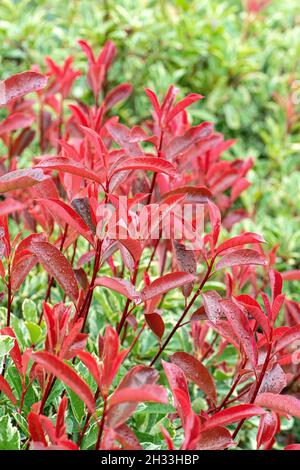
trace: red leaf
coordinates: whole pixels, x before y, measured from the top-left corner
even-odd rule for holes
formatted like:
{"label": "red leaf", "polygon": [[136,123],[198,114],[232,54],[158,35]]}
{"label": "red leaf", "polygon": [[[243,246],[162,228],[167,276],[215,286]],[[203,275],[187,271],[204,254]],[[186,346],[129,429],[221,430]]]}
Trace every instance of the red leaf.
{"label": "red leaf", "polygon": [[206,367],[197,359],[193,356],[187,353],[183,352],[176,352],[171,357],[171,361],[182,369],[187,379],[193,381],[214,403],[217,398],[215,386],[213,379]]}
{"label": "red leaf", "polygon": [[5,120],[0,123],[0,135],[5,133],[9,133],[16,130],[28,127],[32,124],[34,120],[34,116],[21,112],[17,112],[8,116]]}
{"label": "red leaf", "polygon": [[278,423],[280,426],[280,423],[276,414],[274,413],[265,413],[267,414],[261,416],[257,436],[257,449],[258,449],[263,445],[265,445],[269,443],[274,437],[276,433],[278,428]]}
{"label": "red leaf", "polygon": [[224,242],[217,248],[216,253],[217,254],[218,254],[223,251],[237,246],[241,246],[246,244],[261,243],[265,243],[265,241],[260,235],[253,233],[248,232],[250,233],[245,233],[232,238]]}
{"label": "red leaf", "polygon": [[37,352],[31,354],[32,360],[36,362],[45,369],[45,370],[59,379],[75,393],[87,406],[90,412],[93,412],[95,407],[95,403],[93,395],[90,389],[86,383],[69,365],[65,364],[62,360],[51,354],[45,351]]}
{"label": "red leaf", "polygon": [[175,137],[169,144],[166,151],[166,157],[168,161],[172,159],[179,154],[183,153],[189,149],[193,144],[195,144],[211,135],[213,131],[213,123],[205,122],[197,126],[192,127],[182,136]]}
{"label": "red leaf", "polygon": [[82,40],[77,40],[78,43],[85,54],[87,56],[89,64],[94,64],[96,61],[92,50],[90,46],[86,41]]}
{"label": "red leaf", "polygon": [[220,261],[216,265],[214,270],[219,270],[225,268],[236,266],[251,265],[266,265],[266,261],[264,256],[254,250],[248,249],[241,249],[228,254],[223,256]]}
{"label": "red leaf", "polygon": [[5,327],[0,330],[0,334],[10,336],[15,339],[14,345],[12,349],[10,350],[9,354],[11,357],[20,375],[22,375],[23,368],[22,367],[22,357],[18,342],[16,338],[15,334],[11,327]]}
{"label": "red leaf", "polygon": [[157,117],[160,121],[161,115],[161,111],[159,103],[155,94],[153,91],[147,88],[145,88],[145,92],[149,99],[157,116]]}
{"label": "red leaf", "polygon": [[272,302],[273,300],[273,303],[277,296],[279,296],[282,292],[282,288],[283,282],[281,274],[278,271],[274,270],[270,270],[269,277],[270,277],[270,281],[272,294]]}
{"label": "red leaf", "polygon": [[292,271],[287,271],[280,274],[282,274],[282,278],[286,281],[296,281],[300,280],[300,270],[290,270]]}
{"label": "red leaf", "polygon": [[189,393],[187,384],[185,376],[181,368],[174,364],[162,361],[163,367],[169,383],[172,393],[174,397],[175,406],[177,410],[184,427],[187,417],[191,411],[191,406]]}
{"label": "red leaf", "polygon": [[130,142],[130,129],[123,125],[118,123],[107,123],[106,126],[107,130],[122,149],[124,149],[127,154],[132,157],[140,157],[144,154],[140,146],[137,142]]}
{"label": "red leaf", "polygon": [[300,444],[291,444],[287,446],[284,449],[284,450],[289,451],[300,451]]}
{"label": "red leaf", "polygon": [[68,173],[73,174],[77,176],[81,176],[83,178],[89,179],[100,184],[104,181],[94,172],[85,168],[82,164],[78,162],[65,157],[55,157],[40,161],[34,168],[37,168],[62,171]]}
{"label": "red leaf", "polygon": [[131,403],[146,402],[146,401],[162,403],[168,403],[168,400],[166,390],[162,386],[149,384],[145,387],[137,388],[123,388],[115,391],[110,400],[110,407],[118,405],[122,403]]}
{"label": "red leaf", "polygon": [[37,91],[45,87],[48,80],[46,76],[36,72],[30,71],[26,71],[21,73],[13,75],[0,83],[0,106],[7,104],[14,99],[19,98],[24,95],[31,92]]}
{"label": "red leaf", "polygon": [[145,314],[145,319],[148,325],[155,335],[160,339],[161,339],[164,333],[165,327],[164,321],[158,313],[154,312],[155,313],[151,313]]}
{"label": "red leaf", "polygon": [[102,286],[115,291],[126,297],[131,300],[133,300],[137,303],[141,303],[141,296],[136,290],[133,284],[126,280],[116,278],[112,278],[105,276],[97,277],[94,284],[96,286]]}
{"label": "red leaf", "polygon": [[34,443],[40,443],[45,447],[47,447],[47,443],[46,439],[45,434],[42,427],[39,415],[33,412],[29,412],[28,416],[27,417],[28,424],[28,428],[31,438]]}
{"label": "red leaf", "polygon": [[184,202],[188,202],[200,204],[204,204],[208,202],[213,197],[211,192],[207,188],[203,186],[181,186],[174,189],[163,194],[162,197],[163,200],[175,195],[186,195]]}
{"label": "red leaf", "polygon": [[0,391],[5,394],[15,406],[17,401],[9,384],[4,377],[3,378],[1,374],[0,377]]}
{"label": "red leaf", "polygon": [[275,351],[278,352],[290,345],[295,341],[296,341],[300,340],[300,324],[298,324],[294,326],[289,328],[278,340],[276,346]]}
{"label": "red leaf", "polygon": [[187,107],[194,103],[195,102],[204,98],[205,97],[199,94],[192,93],[187,96],[182,100],[178,102],[167,116],[166,123],[167,124],[179,113]]}
{"label": "red leaf", "polygon": [[[124,389],[147,389],[148,386],[156,383],[159,377],[157,371],[149,367],[143,366],[135,366],[126,374],[120,383],[114,394]],[[111,407],[108,412],[107,420],[106,425],[112,428],[115,428],[126,421],[129,418],[136,408],[136,403],[132,402],[127,402]]]}
{"label": "red leaf", "polygon": [[258,355],[257,347],[252,329],[251,328],[248,319],[243,310],[239,308],[236,304],[229,300],[222,300],[221,304],[225,314],[232,328],[240,342],[254,369],[257,365]]}
{"label": "red leaf", "polygon": [[220,295],[215,291],[207,291],[207,292],[200,294],[202,295],[205,312],[209,320],[213,323],[218,323],[218,322],[224,315],[224,313],[220,302],[222,299]]}
{"label": "red leaf", "polygon": [[64,290],[74,303],[76,302],[79,294],[77,283],[74,272],[69,262],[63,254],[54,246],[47,242],[36,241],[31,245],[31,250],[45,268],[49,275],[54,277],[57,282]]}
{"label": "red leaf", "polygon": [[93,356],[89,353],[85,351],[78,351],[76,355],[84,364],[87,368],[95,380],[99,388],[101,388],[101,378],[99,368],[97,361],[94,356]]}
{"label": "red leaf", "polygon": [[133,431],[125,424],[121,424],[118,428],[114,430],[114,434],[117,441],[122,445],[122,449],[127,450],[142,450],[142,447],[139,442]]}
{"label": "red leaf", "polygon": [[159,278],[154,281],[148,286],[147,286],[142,290],[141,294],[143,301],[146,301],[163,294],[175,288],[180,287],[184,285],[194,281],[194,276],[190,274],[183,272],[173,272],[175,273],[170,273],[163,276]]}
{"label": "red leaf", "polygon": [[114,105],[121,101],[126,99],[132,92],[133,88],[131,84],[127,83],[124,83],[117,86],[110,91],[106,96],[104,102],[105,110],[106,112],[111,109]]}
{"label": "red leaf", "polygon": [[237,405],[218,412],[208,419],[203,425],[203,429],[210,429],[215,428],[219,426],[224,426],[244,419],[248,419],[254,416],[261,415],[265,414],[265,411],[261,408],[257,406],[250,404],[240,404],[242,405]]}
{"label": "red leaf", "polygon": [[195,450],[222,450],[230,447],[233,443],[230,432],[226,428],[220,427],[216,427],[213,429],[209,429],[200,433],[199,437],[196,443]]}
{"label": "red leaf", "polygon": [[102,347],[99,342],[99,354],[102,359],[103,363],[102,372],[102,392],[107,393],[118,371],[120,366],[127,354],[127,350],[119,351],[120,344],[119,337],[116,331],[110,326],[106,327],[106,328]]}
{"label": "red leaf", "polygon": [[[197,270],[197,263],[196,258],[194,252],[190,249],[186,249],[185,245],[175,240],[174,239],[173,243],[177,264],[178,270],[185,272],[195,275]],[[191,294],[193,287],[193,283],[183,286],[183,293],[186,298]]]}
{"label": "red leaf", "polygon": [[272,393],[262,393],[256,398],[255,403],[260,406],[268,408],[281,415],[291,415],[300,418],[300,400],[292,396],[288,395],[280,395]]}
{"label": "red leaf", "polygon": [[85,238],[94,246],[94,242],[92,234],[89,228],[75,210],[70,207],[64,202],[58,199],[48,198],[50,199],[38,199],[37,202],[48,209],[55,221],[58,219],[60,227],[65,227],[65,223],[72,227],[80,234]]}
{"label": "red leaf", "polygon": [[0,217],[6,216],[14,212],[18,212],[24,210],[26,207],[26,205],[12,198],[6,198],[4,201],[0,201]]}
{"label": "red leaf", "polygon": [[30,250],[31,244],[34,240],[45,241],[45,234],[40,233],[30,235],[21,241],[15,251],[12,266],[11,277],[12,289],[17,290],[20,286],[30,271],[33,267],[38,261],[35,255],[32,255]]}
{"label": "red leaf", "polygon": [[112,176],[118,172],[126,170],[146,170],[155,172],[160,173],[164,173],[170,176],[174,177],[177,175],[177,171],[175,167],[169,162],[160,158],[154,157],[133,157],[135,158],[130,158],[122,161],[118,166],[114,168],[110,176]]}
{"label": "red leaf", "polygon": [[246,295],[241,295],[236,297],[236,300],[244,306],[249,313],[253,316],[267,336],[269,335],[270,329],[269,319],[268,318],[263,311],[257,301],[248,295],[244,294]]}
{"label": "red leaf", "polygon": [[31,187],[43,181],[49,177],[44,175],[44,173],[39,169],[19,169],[5,174],[0,177],[0,193],[3,192]]}
{"label": "red leaf", "polygon": [[[273,393],[278,394],[287,386],[287,379],[285,373],[279,364],[275,364],[271,369],[267,371],[260,386],[259,393],[264,393],[269,392]],[[254,393],[255,387],[255,383],[252,388]]]}

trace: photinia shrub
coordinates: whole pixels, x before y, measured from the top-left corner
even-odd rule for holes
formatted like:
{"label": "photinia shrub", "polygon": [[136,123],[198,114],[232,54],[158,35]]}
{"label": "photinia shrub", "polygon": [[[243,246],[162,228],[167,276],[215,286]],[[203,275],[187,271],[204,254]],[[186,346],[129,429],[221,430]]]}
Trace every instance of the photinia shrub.
{"label": "photinia shrub", "polygon": [[[236,224],[248,216],[239,196],[250,185],[246,174],[252,166],[252,159],[231,159],[226,151],[235,143],[216,131],[210,122],[190,124],[186,108],[204,99],[201,95],[193,93],[178,101],[178,89],[172,85],[161,100],[150,88],[145,90],[149,103],[149,119],[134,126],[122,124],[113,110],[133,92],[132,84],[124,83],[110,90],[108,72],[116,54],[115,45],[108,40],[97,57],[86,41],[78,42],[87,59],[87,85],[91,91],[88,103],[72,97],[72,86],[80,74],[72,67],[72,56],[60,66],[47,57],[45,74],[35,68],[0,82],[0,103],[7,113],[0,125],[0,135],[5,151],[1,158],[0,193],[0,274],[3,285],[0,339],[1,374],[0,379],[0,425],[10,430],[0,448],[76,450],[81,449],[147,449],[152,436],[157,449],[218,450],[237,447],[245,426],[255,430],[257,449],[278,447],[277,437],[281,432],[281,421],[288,417],[300,418],[300,402],[293,394],[299,376],[300,306],[282,293],[283,280],[300,280],[298,270],[281,274],[275,270],[277,246],[269,250],[260,234],[237,231]],[[20,313],[20,300],[34,274],[45,280],[44,271],[49,279],[37,304],[26,298]],[[100,308],[112,299],[118,299],[117,321],[109,321]],[[151,357],[138,346],[147,334],[151,341]],[[296,443],[282,435],[280,441],[290,449],[298,449]],[[98,329],[92,328],[91,310]],[[35,100],[25,96],[35,92]],[[171,298],[175,289],[175,305]]]}

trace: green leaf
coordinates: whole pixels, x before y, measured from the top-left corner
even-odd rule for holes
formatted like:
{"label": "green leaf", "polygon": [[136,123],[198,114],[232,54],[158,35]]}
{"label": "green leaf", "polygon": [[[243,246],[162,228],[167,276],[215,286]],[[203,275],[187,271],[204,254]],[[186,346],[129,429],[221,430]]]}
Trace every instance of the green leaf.
{"label": "green leaf", "polygon": [[6,335],[0,335],[0,357],[2,357],[8,354],[11,349],[13,348],[15,339],[10,336]]}
{"label": "green leaf", "polygon": [[5,416],[0,419],[0,450],[20,450],[20,435],[18,429],[12,425],[10,416]]}
{"label": "green leaf", "polygon": [[82,419],[85,414],[85,406],[83,401],[79,399],[79,398],[72,390],[68,388],[67,391],[68,391],[68,395],[70,399],[71,407],[75,418],[78,423],[81,423]]}
{"label": "green leaf", "polygon": [[42,335],[42,330],[40,326],[30,321],[26,321],[25,324],[28,330],[30,338],[31,343],[35,344],[41,339]]}
{"label": "green leaf", "polygon": [[30,299],[25,299],[22,305],[22,308],[23,316],[26,321],[36,323],[37,321],[37,311],[36,304]]}
{"label": "green leaf", "polygon": [[138,406],[137,410],[135,411],[135,415],[138,414],[162,414],[164,415],[169,413],[173,413],[175,412],[175,408],[171,405],[167,404],[155,403],[148,402],[150,403],[140,403]]}

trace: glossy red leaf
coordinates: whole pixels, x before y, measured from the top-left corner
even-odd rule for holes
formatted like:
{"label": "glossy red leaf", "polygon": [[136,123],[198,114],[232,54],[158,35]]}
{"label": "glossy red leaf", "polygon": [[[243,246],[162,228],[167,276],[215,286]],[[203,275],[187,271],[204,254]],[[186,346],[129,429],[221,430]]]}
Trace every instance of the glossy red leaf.
{"label": "glossy red leaf", "polygon": [[252,417],[265,414],[265,411],[260,407],[255,405],[249,404],[241,404],[223,410],[216,413],[211,417],[206,420],[203,426],[203,429],[211,429],[220,426],[225,426],[244,419],[248,419]]}
{"label": "glossy red leaf", "polygon": [[159,103],[155,94],[153,91],[147,88],[145,88],[145,92],[148,97],[159,120],[161,119],[161,109]]}
{"label": "glossy red leaf", "polygon": [[204,431],[199,434],[199,438],[196,442],[195,449],[198,450],[206,450],[210,451],[227,449],[229,447],[234,444],[230,432],[226,428],[222,427],[215,427],[215,428]]}
{"label": "glossy red leaf", "polygon": [[31,92],[37,91],[45,87],[48,80],[46,76],[36,72],[32,71],[26,71],[21,73],[13,75],[0,83],[0,106],[5,105],[17,98],[19,98]]}
{"label": "glossy red leaf", "polygon": [[240,342],[243,348],[245,353],[250,361],[254,369],[257,365],[258,355],[257,346],[255,340],[254,335],[246,315],[236,304],[229,300],[222,300],[221,303],[224,312],[232,328]]}
{"label": "glossy red leaf", "polygon": [[105,111],[109,110],[114,106],[121,101],[125,100],[128,96],[129,97],[132,92],[133,88],[131,84],[127,83],[124,83],[117,86],[110,91],[106,96],[104,101]]}
{"label": "glossy red leaf", "polygon": [[282,292],[283,281],[282,276],[278,271],[274,270],[270,270],[269,277],[270,277],[270,281],[272,294],[272,302],[273,300],[273,303],[277,296],[279,296]]}
{"label": "glossy red leaf", "polygon": [[221,303],[220,303],[222,299],[220,295],[215,291],[207,291],[203,293],[202,294],[203,303],[205,311],[205,312],[209,320],[213,323],[218,323],[218,322],[224,315],[223,309]]}
{"label": "glossy red leaf", "polygon": [[0,330],[0,334],[10,336],[15,339],[13,348],[10,350],[9,354],[20,375],[22,375],[23,370],[22,363],[22,356],[18,342],[16,338],[16,336],[12,328],[10,327],[5,327]]}
{"label": "glossy red leaf", "polygon": [[142,447],[134,433],[126,424],[122,424],[114,430],[114,434],[117,441],[121,443],[122,449],[127,450],[142,450]]}
{"label": "glossy red leaf", "polygon": [[87,368],[95,380],[99,388],[101,388],[101,377],[99,367],[96,358],[89,353],[89,352],[81,350],[76,355],[84,364]]}
{"label": "glossy red leaf", "polygon": [[300,451],[300,444],[291,444],[287,446],[284,449],[284,450],[289,451]]}
{"label": "glossy red leaf", "polygon": [[86,405],[91,412],[93,412],[95,407],[95,403],[93,395],[90,389],[86,383],[71,367],[58,358],[52,354],[45,351],[37,352],[31,354],[31,359],[44,368],[48,373],[52,374],[59,379],[75,393]]}
{"label": "glossy red leaf", "polygon": [[88,179],[96,182],[100,184],[103,182],[103,179],[101,178],[94,172],[85,168],[82,164],[76,161],[70,159],[66,157],[54,157],[46,160],[41,161],[34,167],[36,168],[61,171]]}
{"label": "glossy red leaf", "polygon": [[299,281],[300,279],[300,270],[292,270],[288,271],[281,273],[284,280],[287,281]]}
{"label": "glossy red leaf", "polygon": [[243,305],[246,309],[255,319],[262,329],[266,334],[268,336],[270,332],[270,325],[268,317],[265,314],[257,301],[248,295],[244,294],[239,296],[238,297],[237,295],[236,300]]}
{"label": "glossy red leaf", "polygon": [[184,427],[187,418],[191,411],[191,405],[189,393],[186,379],[183,370],[175,364],[162,361],[162,364],[170,386],[174,399],[175,406],[177,410]]}
{"label": "glossy red leaf", "polygon": [[300,324],[298,324],[294,326],[289,328],[278,340],[275,348],[276,352],[278,352],[292,344],[295,341],[299,341],[300,339]]}
{"label": "glossy red leaf", "polygon": [[295,417],[300,418],[300,400],[299,400],[293,396],[287,395],[280,395],[272,393],[262,393],[256,398],[255,403],[259,406],[265,407],[281,415],[291,415]]}
{"label": "glossy red leaf", "polygon": [[122,279],[115,278],[104,276],[96,278],[94,285],[96,286],[100,286],[108,288],[113,290],[117,292],[131,300],[133,300],[137,303],[141,303],[141,296],[139,292],[137,292],[133,284],[129,281]]}
{"label": "glossy red leaf", "polygon": [[170,357],[172,362],[182,369],[187,379],[195,383],[211,400],[215,402],[217,398],[216,390],[213,378],[212,377],[207,369],[198,359],[191,355],[187,353],[183,352],[176,352]]}
{"label": "glossy red leaf", "polygon": [[153,313],[149,313],[145,314],[145,319],[148,325],[155,335],[160,339],[161,339],[163,335],[165,330],[165,326],[164,322],[162,318],[158,313],[154,312]]}
{"label": "glossy red leaf", "polygon": [[268,444],[274,437],[280,425],[280,423],[276,414],[274,413],[265,413],[267,414],[261,416],[260,419],[259,427],[257,435],[257,449]]}
{"label": "glossy red leaf", "polygon": [[3,378],[1,374],[0,376],[0,392],[4,393],[15,406],[17,401],[9,384],[4,377]]}
{"label": "glossy red leaf", "polygon": [[186,196],[183,201],[198,204],[204,204],[208,202],[213,197],[209,189],[203,186],[179,186],[177,188],[167,192],[162,195],[162,199],[164,200],[172,196],[179,195]]}
{"label": "glossy red leaf", "polygon": [[116,391],[114,393],[110,399],[110,407],[118,405],[122,403],[131,403],[146,402],[148,401],[153,402],[164,403],[168,403],[168,400],[166,390],[162,386],[149,384],[145,387],[137,388],[123,388]]}
{"label": "glossy red leaf", "polygon": [[119,172],[127,170],[143,170],[150,171],[158,173],[164,173],[170,176],[174,177],[177,175],[177,171],[175,167],[169,162],[160,158],[154,157],[135,157],[124,160],[113,169],[111,176]]}
{"label": "glossy red leaf", "polygon": [[215,267],[215,270],[219,270],[225,268],[237,266],[252,265],[266,265],[266,260],[264,256],[254,250],[248,249],[242,249],[230,253],[223,256],[218,262]]}
{"label": "glossy red leaf", "polygon": [[49,199],[39,199],[36,201],[49,211],[56,222],[59,222],[59,225],[64,228],[66,223],[67,224],[72,227],[80,234],[85,238],[94,246],[94,239],[90,229],[74,209],[73,209],[64,202],[58,199],[47,198]]}
{"label": "glossy red leaf", "polygon": [[31,411],[28,415],[27,418],[28,424],[28,428],[31,438],[34,443],[40,443],[42,446],[47,447],[47,443],[44,431],[43,430],[39,416],[35,413]]}
{"label": "glossy red leaf", "polygon": [[[184,244],[180,243],[176,240],[174,240],[173,243],[174,250],[177,263],[178,270],[185,272],[195,275],[197,270],[197,263],[196,258],[194,253],[192,249],[187,249]],[[186,285],[182,288],[184,296],[187,297],[191,294],[193,287],[193,283],[191,283]]]}
{"label": "glossy red leaf", "polygon": [[205,122],[197,126],[192,127],[182,136],[175,137],[169,144],[166,151],[166,159],[171,160],[179,154],[181,154],[188,150],[191,146],[206,138],[212,134],[213,130],[213,123]]}
{"label": "glossy red leaf", "polygon": [[[142,366],[136,366],[129,370],[122,380],[114,393],[114,394],[119,392],[124,389],[129,390],[142,389],[147,389],[149,385],[154,385],[157,381],[159,376],[156,370],[150,367]],[[106,425],[112,428],[115,428],[122,424],[129,418],[136,408],[137,403],[128,401],[115,406],[111,406],[108,413]],[[131,394],[134,392],[130,392]]]}
{"label": "glossy red leaf", "polygon": [[28,127],[34,122],[34,116],[24,113],[20,112],[16,112],[8,116],[5,120],[0,123],[0,135],[5,133],[9,133],[16,130]]}
{"label": "glossy red leaf", "polygon": [[35,241],[31,247],[33,253],[44,267],[50,276],[53,276],[58,283],[73,302],[76,302],[79,294],[76,278],[73,270],[69,262],[63,254],[53,245],[47,242],[39,242]]}
{"label": "glossy red leaf", "polygon": [[148,286],[147,286],[142,290],[141,295],[143,301],[147,301],[153,298],[164,294],[172,289],[176,288],[181,287],[189,283],[194,281],[195,277],[193,275],[183,272],[173,272],[175,273],[170,273],[163,276],[159,278],[154,281]]}
{"label": "glossy red leaf", "polygon": [[26,205],[14,199],[10,198],[6,198],[5,201],[0,201],[0,217],[6,216],[14,212],[18,212],[24,210],[26,207]]}
{"label": "glossy red leaf", "polygon": [[239,235],[228,240],[220,244],[216,251],[216,254],[218,254],[225,250],[233,248],[237,246],[241,246],[247,244],[265,243],[265,241],[262,236],[261,236],[257,234],[248,232],[241,235]]}
{"label": "glossy red leaf", "polygon": [[15,262],[11,272],[11,286],[13,291],[18,290],[28,274],[37,263],[38,261],[37,257],[28,252],[24,252],[22,257],[16,264]]}
{"label": "glossy red leaf", "polygon": [[25,189],[33,186],[39,183],[50,177],[44,175],[41,169],[20,169],[18,170],[12,171],[5,174],[0,177],[0,193],[20,189]]}
{"label": "glossy red leaf", "polygon": [[107,123],[106,126],[108,131],[120,147],[125,150],[126,154],[131,157],[143,157],[143,152],[140,146],[137,142],[130,142],[130,129],[122,124],[118,123]]}
{"label": "glossy red leaf", "polygon": [[195,102],[204,98],[205,97],[199,94],[193,93],[187,96],[182,100],[177,103],[171,111],[167,114],[166,123],[167,124],[178,114],[186,108]]}

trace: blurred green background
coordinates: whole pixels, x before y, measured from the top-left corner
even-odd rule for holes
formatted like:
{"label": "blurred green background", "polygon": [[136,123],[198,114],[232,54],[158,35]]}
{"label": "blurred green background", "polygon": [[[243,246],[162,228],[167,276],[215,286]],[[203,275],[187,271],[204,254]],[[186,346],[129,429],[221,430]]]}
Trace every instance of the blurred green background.
{"label": "blurred green background", "polygon": [[[148,105],[143,90],[145,86],[153,88],[162,96],[170,84],[174,83],[180,87],[182,95],[189,92],[198,92],[207,96],[191,113],[196,122],[202,119],[215,121],[217,130],[225,134],[226,138],[236,138],[237,142],[232,152],[236,156],[253,156],[256,163],[250,175],[253,186],[243,194],[243,201],[252,217],[245,224],[247,229],[262,232],[271,246],[280,243],[277,269],[300,269],[300,158],[300,107],[297,103],[300,99],[300,0],[274,0],[258,14],[249,14],[241,0],[163,0],[159,1],[141,0],[19,0],[0,0],[0,78],[28,69],[33,63],[44,67],[44,57],[49,54],[56,61],[61,62],[69,55],[73,55],[76,66],[85,71],[85,57],[76,43],[79,38],[86,39],[98,51],[106,39],[112,39],[118,47],[118,57],[110,73],[111,85],[126,81],[132,82],[135,90],[128,105],[121,109],[121,117],[132,124],[148,115]],[[74,92],[77,97],[84,92],[84,76],[77,81]]]}

